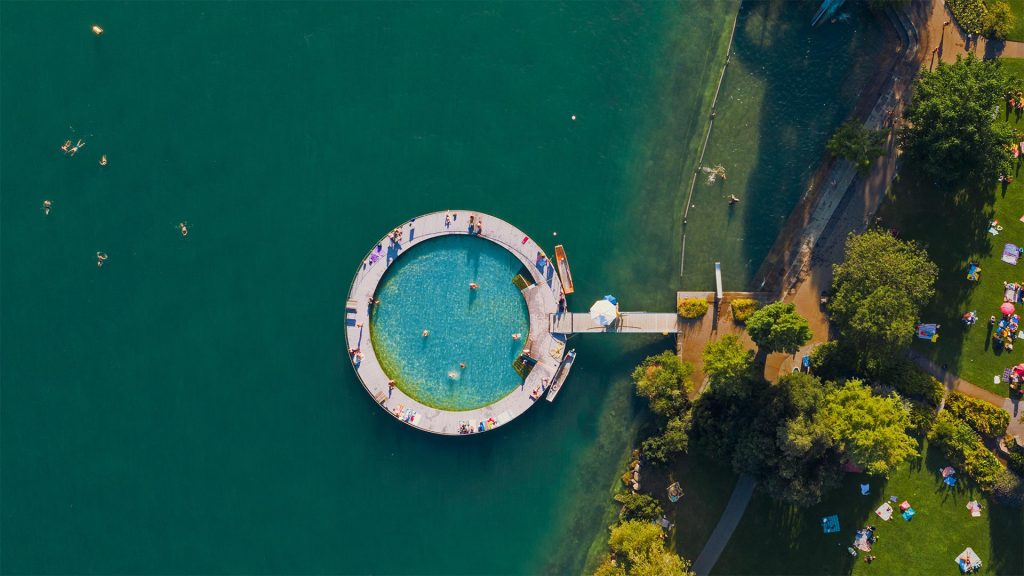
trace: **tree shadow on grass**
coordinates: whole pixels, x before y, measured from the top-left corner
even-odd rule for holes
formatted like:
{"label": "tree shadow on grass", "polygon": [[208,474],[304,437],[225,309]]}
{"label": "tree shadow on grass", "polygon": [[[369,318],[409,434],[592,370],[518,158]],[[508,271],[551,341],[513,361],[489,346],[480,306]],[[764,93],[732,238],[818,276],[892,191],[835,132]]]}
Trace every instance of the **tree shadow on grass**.
{"label": "tree shadow on grass", "polygon": [[[836,489],[826,495],[821,503],[810,507],[802,508],[773,500],[761,491],[756,492],[741,522],[713,572],[719,574],[849,574],[857,562],[862,560],[862,554],[854,558],[848,551],[857,530],[870,522],[879,497],[886,493],[887,479],[862,474],[847,474]],[[838,533],[824,534],[821,527],[821,518],[838,514],[841,528]],[[872,487],[870,496],[861,496],[860,484],[868,484]]]}
{"label": "tree shadow on grass", "polygon": [[[938,346],[927,345],[924,352],[937,362],[954,367],[959,367],[964,341],[970,328],[958,321],[971,294],[980,284],[966,280],[967,267],[970,261],[986,257],[993,252],[993,242],[988,230],[993,214],[994,194],[992,190],[966,190],[950,192],[940,190],[924,176],[908,167],[894,185],[880,211],[883,224],[901,239],[918,241],[927,251],[929,258],[937,264],[939,271],[936,287],[936,296],[922,311],[922,321],[939,323],[943,326]],[[999,271],[982,268],[981,283],[1000,282]],[[978,314],[983,317],[991,311],[979,310]]]}

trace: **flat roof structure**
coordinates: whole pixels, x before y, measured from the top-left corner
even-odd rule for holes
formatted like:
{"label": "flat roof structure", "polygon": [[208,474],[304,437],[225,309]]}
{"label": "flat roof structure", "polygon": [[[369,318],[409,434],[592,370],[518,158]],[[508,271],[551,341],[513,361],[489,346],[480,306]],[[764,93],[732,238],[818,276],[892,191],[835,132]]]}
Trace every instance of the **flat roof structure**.
{"label": "flat roof structure", "polygon": [[[557,313],[562,289],[558,275],[541,247],[518,228],[494,216],[467,210],[451,210],[423,215],[406,221],[396,228],[402,230],[402,241],[394,243],[390,233],[374,244],[361,263],[350,288],[346,308],[345,334],[351,362],[359,380],[373,399],[393,417],[415,428],[442,435],[461,435],[500,427],[520,415],[538,401],[530,396],[538,385],[545,389],[566,351],[564,337],[550,333],[549,316]],[[517,257],[532,276],[532,285],[522,290],[529,314],[529,334],[524,344],[535,364],[522,385],[491,405],[461,412],[428,407],[396,387],[389,391],[390,376],[383,370],[374,351],[370,334],[371,301],[387,269],[411,247],[421,242],[448,235],[470,235],[469,216],[482,220],[482,233],[475,236],[499,245]],[[378,252],[377,245],[388,248]]]}

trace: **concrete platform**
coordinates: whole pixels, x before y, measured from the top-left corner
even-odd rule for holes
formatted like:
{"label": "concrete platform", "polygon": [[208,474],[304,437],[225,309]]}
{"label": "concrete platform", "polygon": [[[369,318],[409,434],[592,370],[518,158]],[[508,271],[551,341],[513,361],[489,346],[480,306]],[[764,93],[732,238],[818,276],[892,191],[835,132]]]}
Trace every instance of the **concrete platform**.
{"label": "concrete platform", "polygon": [[[565,353],[564,340],[552,334],[547,319],[557,311],[561,285],[553,266],[546,258],[538,264],[538,254],[545,255],[539,245],[516,227],[494,216],[466,210],[453,210],[422,215],[402,223],[403,239],[399,244],[392,243],[390,233],[374,245],[361,263],[350,288],[346,306],[345,331],[350,360],[359,379],[369,394],[384,410],[403,423],[428,432],[446,435],[460,435],[460,423],[469,422],[476,431],[480,422],[494,421],[488,430],[506,424],[530,408],[535,402],[529,394],[550,379]],[[483,232],[478,237],[501,246],[516,256],[530,272],[534,284],[522,291],[527,304],[530,322],[529,335],[525,343],[529,345],[529,353],[537,362],[522,386],[491,405],[468,411],[451,411],[428,407],[396,388],[390,391],[388,384],[392,378],[385,373],[374,352],[370,336],[370,302],[388,267],[414,245],[437,237],[455,235],[469,235],[469,219],[471,215],[483,219]],[[383,247],[377,258],[371,260],[378,244]],[[446,213],[455,217],[446,225]]]}

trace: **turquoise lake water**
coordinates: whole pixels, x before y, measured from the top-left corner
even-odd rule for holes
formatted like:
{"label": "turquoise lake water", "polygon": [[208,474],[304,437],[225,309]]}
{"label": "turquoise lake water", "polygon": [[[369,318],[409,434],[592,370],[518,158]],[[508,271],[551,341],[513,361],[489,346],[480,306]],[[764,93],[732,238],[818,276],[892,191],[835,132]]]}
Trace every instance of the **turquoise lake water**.
{"label": "turquoise lake water", "polygon": [[[400,389],[426,405],[449,410],[468,410],[497,402],[524,382],[512,367],[529,333],[529,319],[525,299],[511,280],[522,267],[522,263],[506,249],[487,240],[468,236],[447,236],[426,241],[402,252],[384,275],[375,296],[380,302],[374,309],[370,327],[374,350],[386,371]],[[469,283],[475,283],[479,288],[471,289]]]}
{"label": "turquoise lake water", "polygon": [[[682,281],[679,274],[682,208],[738,1],[707,3],[0,3],[0,274],[0,433],[0,566],[8,573],[563,573],[579,571],[610,523],[610,494],[643,420],[628,379],[632,365],[673,343],[657,337],[574,338],[579,360],[557,403],[540,405],[493,433],[442,439],[403,426],[375,406],[350,369],[343,334],[345,292],[367,248],[398,221],[449,206],[465,206],[503,218],[552,249],[556,238],[568,249],[577,290],[568,305],[579,312],[606,293],[616,294],[624,310],[670,310]],[[803,14],[777,13],[797,47]],[[775,205],[769,188],[744,200],[749,210]],[[88,143],[73,159],[57,149],[68,138]],[[810,166],[818,151],[795,147],[794,157]],[[97,250],[110,255],[102,269],[94,265]],[[98,39],[88,29],[95,22],[107,31]],[[187,239],[177,231],[180,221],[191,224]]]}

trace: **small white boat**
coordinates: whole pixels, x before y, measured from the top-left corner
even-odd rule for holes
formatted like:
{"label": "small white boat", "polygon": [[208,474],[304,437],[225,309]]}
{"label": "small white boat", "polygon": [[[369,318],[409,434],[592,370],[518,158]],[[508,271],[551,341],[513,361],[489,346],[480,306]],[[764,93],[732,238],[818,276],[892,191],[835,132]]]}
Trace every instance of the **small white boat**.
{"label": "small white boat", "polygon": [[549,401],[553,401],[560,390],[572,366],[576,356],[575,349],[569,351],[563,359],[556,371],[552,379],[546,398]]}

